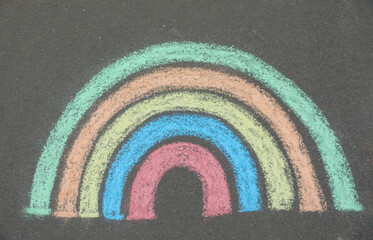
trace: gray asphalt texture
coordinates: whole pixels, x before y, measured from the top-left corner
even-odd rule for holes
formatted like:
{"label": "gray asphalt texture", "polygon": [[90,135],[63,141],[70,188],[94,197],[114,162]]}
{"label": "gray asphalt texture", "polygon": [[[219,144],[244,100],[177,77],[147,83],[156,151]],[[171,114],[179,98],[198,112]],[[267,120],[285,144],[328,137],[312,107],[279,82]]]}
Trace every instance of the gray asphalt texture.
{"label": "gray asphalt texture", "polygon": [[[373,193],[372,189],[373,131],[373,2],[344,0],[334,1],[275,1],[270,0],[224,1],[118,1],[80,1],[76,0],[56,1],[0,1],[0,204],[0,239],[251,239],[373,239]],[[308,133],[296,118],[292,115],[308,146],[322,186],[326,193],[329,209],[325,214],[311,213],[299,213],[296,206],[289,212],[266,211],[239,214],[236,210],[232,215],[206,219],[201,218],[202,200],[201,186],[196,175],[183,169],[176,169],[168,172],[159,185],[156,205],[157,221],[115,222],[106,220],[102,217],[97,219],[59,219],[51,217],[37,218],[24,215],[23,210],[29,203],[29,193],[36,165],[43,146],[53,125],[58,119],[66,105],[91,77],[115,60],[136,50],[158,43],[183,40],[232,46],[255,55],[295,82],[321,109],[341,142],[351,166],[357,189],[364,211],[343,213],[333,209],[326,174],[318,152]],[[216,66],[205,66],[220,70]],[[237,210],[237,203],[232,207]]]}

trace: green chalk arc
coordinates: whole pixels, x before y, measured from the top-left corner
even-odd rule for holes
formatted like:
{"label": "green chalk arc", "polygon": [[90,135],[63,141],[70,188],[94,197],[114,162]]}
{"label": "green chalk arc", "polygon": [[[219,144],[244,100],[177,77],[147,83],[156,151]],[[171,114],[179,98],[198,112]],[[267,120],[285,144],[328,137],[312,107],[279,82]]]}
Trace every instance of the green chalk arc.
{"label": "green chalk arc", "polygon": [[79,217],[95,217],[99,216],[99,192],[101,184],[103,180],[105,171],[117,147],[127,138],[130,133],[136,129],[148,119],[154,116],[167,112],[185,111],[210,114],[226,121],[238,132],[242,135],[242,140],[250,145],[257,157],[263,172],[268,196],[269,209],[278,210],[288,210],[292,208],[294,197],[294,192],[292,179],[289,166],[285,157],[279,149],[274,139],[264,127],[245,109],[227,99],[215,94],[200,91],[196,92],[180,91],[167,93],[152,97],[136,103],[127,109],[110,124],[100,137],[95,145],[91,156],[88,160],[84,174],[80,195],[80,206]]}
{"label": "green chalk arc", "polygon": [[296,115],[308,130],[319,150],[328,177],[335,208],[341,211],[362,211],[363,207],[359,202],[351,170],[342,148],[327,120],[319,109],[308,96],[289,79],[270,66],[254,56],[234,48],[211,44],[188,42],[170,42],[156,45],[135,52],[118,60],[104,69],[96,75],[76,94],[75,98],[68,103],[60,118],[54,126],[44,146],[35,171],[32,187],[29,207],[25,209],[28,214],[47,215],[51,214],[50,199],[56,176],[57,169],[68,139],[85,113],[102,95],[116,84],[131,75],[142,70],[173,63],[183,62],[206,63],[228,67],[252,77],[275,93]]}

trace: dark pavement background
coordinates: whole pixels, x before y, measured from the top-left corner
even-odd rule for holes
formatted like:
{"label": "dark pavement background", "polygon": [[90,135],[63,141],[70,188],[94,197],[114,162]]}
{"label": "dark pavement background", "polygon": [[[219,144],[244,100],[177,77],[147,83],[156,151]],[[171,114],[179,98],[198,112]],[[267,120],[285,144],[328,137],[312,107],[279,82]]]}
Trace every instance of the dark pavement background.
{"label": "dark pavement background", "polygon": [[[75,0],[61,1],[0,1],[0,216],[0,239],[201,239],[373,239],[372,227],[373,193],[372,189],[373,127],[373,71],[373,2],[344,0],[332,1],[275,1],[271,0],[255,1],[141,1],[79,1]],[[24,216],[21,210],[28,205],[32,179],[41,150],[53,125],[57,120],[66,105],[89,79],[105,66],[137,49],[171,40],[182,40],[212,43],[236,47],[257,56],[294,81],[321,109],[341,142],[351,166],[360,199],[365,209],[363,213],[343,213],[333,210],[324,169],[319,156],[307,132],[296,122],[306,139],[330,207],[325,214],[309,213],[300,214],[296,209],[289,212],[265,212],[237,214],[209,219],[200,218],[202,204],[201,185],[195,175],[182,169],[172,170],[163,178],[158,190],[156,208],[159,220],[144,222],[113,222],[102,219],[75,219],[67,220],[50,217],[40,219]]]}

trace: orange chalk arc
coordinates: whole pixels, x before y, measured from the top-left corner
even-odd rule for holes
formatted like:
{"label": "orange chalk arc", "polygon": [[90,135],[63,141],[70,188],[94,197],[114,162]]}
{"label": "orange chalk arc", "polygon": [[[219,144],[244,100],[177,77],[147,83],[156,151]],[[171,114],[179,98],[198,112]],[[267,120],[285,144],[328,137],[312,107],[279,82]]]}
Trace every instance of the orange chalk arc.
{"label": "orange chalk arc", "polygon": [[60,217],[78,217],[77,203],[79,192],[79,186],[82,178],[83,170],[89,154],[100,132],[116,114],[130,104],[145,97],[168,90],[191,89],[206,90],[223,94],[235,98],[250,107],[265,120],[278,136],[293,168],[298,185],[300,205],[298,209],[302,212],[313,211],[323,212],[326,208],[325,199],[319,184],[309,155],[302,138],[288,115],[276,101],[261,88],[240,77],[216,71],[194,67],[190,68],[181,68],[161,68],[138,77],[129,82],[125,82],[119,89],[102,101],[82,128],[66,158],[66,163],[61,181],[57,202],[57,207],[54,215]]}

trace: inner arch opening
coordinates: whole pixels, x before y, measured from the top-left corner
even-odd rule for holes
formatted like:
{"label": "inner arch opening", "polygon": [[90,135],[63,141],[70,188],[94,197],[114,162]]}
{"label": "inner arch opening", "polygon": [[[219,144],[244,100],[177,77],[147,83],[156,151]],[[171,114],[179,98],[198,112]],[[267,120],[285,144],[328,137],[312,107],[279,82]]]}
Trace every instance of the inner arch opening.
{"label": "inner arch opening", "polygon": [[154,206],[154,209],[158,219],[163,220],[172,221],[177,220],[202,218],[203,200],[202,184],[199,179],[196,173],[185,168],[179,167],[175,167],[165,173],[160,182],[157,189]]}

